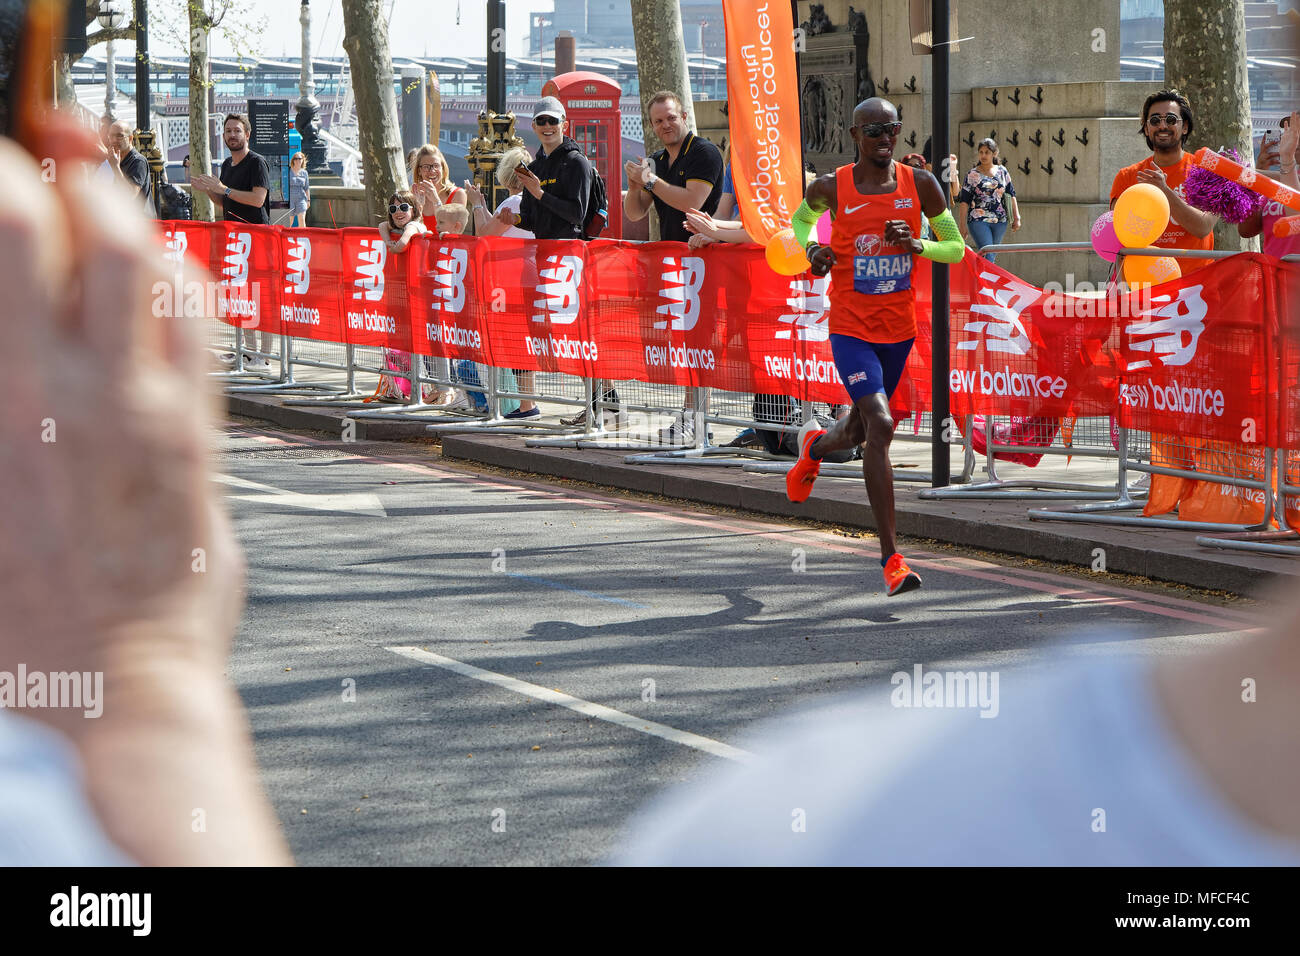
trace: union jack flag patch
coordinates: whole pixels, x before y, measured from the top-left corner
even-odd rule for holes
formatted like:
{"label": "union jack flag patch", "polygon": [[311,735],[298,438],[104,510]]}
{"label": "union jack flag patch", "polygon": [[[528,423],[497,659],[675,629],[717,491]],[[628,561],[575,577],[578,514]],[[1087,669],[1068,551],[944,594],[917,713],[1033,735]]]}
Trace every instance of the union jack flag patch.
{"label": "union jack flag patch", "polygon": [[867,377],[865,371],[858,371],[860,372],[851,373],[847,380],[847,384],[852,385],[864,381]]}
{"label": "union jack flag patch", "polygon": [[902,198],[894,200],[894,206],[896,209],[913,208],[914,203],[912,198],[908,197],[909,198]]}

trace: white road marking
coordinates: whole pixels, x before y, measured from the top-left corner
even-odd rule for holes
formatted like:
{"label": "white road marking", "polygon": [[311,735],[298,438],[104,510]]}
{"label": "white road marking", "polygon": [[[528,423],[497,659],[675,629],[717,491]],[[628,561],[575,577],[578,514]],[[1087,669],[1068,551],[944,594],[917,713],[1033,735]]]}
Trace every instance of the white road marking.
{"label": "white road marking", "polygon": [[242,495],[234,494],[227,496],[237,500],[270,503],[290,507],[321,511],[343,512],[386,517],[386,511],[377,495],[370,493],[308,494],[293,492],[230,475],[214,474],[212,480],[232,487],[258,491],[263,493]]}
{"label": "white road marking", "polygon": [[565,707],[584,715],[700,750],[715,756],[743,762],[754,758],[752,753],[706,737],[680,730],[508,676],[493,672],[418,648],[407,646],[385,647],[385,649],[406,658],[448,670],[460,675],[476,679],[536,700]]}

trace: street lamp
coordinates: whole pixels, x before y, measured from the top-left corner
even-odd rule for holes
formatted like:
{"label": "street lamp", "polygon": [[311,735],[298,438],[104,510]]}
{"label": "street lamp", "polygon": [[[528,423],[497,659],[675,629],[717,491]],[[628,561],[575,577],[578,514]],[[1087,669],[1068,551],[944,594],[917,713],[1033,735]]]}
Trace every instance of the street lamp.
{"label": "street lamp", "polygon": [[136,126],[135,135],[136,147],[149,163],[155,215],[160,208],[160,190],[164,161],[150,124],[151,105],[146,0],[134,0],[136,43],[136,63],[135,68],[136,90]]}
{"label": "street lamp", "polygon": [[[105,101],[105,113],[111,123],[116,120],[115,110],[116,86],[114,41],[110,39],[106,41],[107,55]],[[126,23],[126,12],[118,6],[123,0],[101,0],[97,21],[103,29],[112,31],[121,29]]]}
{"label": "street lamp", "polygon": [[296,105],[295,126],[302,138],[301,148],[307,159],[306,170],[311,175],[331,175],[328,164],[327,146],[320,134],[320,104],[314,95],[315,87],[311,54],[311,21],[310,0],[302,0],[300,9],[301,45],[300,98]]}

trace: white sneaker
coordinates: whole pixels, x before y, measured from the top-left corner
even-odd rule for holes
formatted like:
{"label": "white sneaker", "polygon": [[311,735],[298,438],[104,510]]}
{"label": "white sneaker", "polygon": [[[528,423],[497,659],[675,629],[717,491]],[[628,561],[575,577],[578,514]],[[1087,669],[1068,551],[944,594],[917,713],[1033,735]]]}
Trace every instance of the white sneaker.
{"label": "white sneaker", "polygon": [[448,393],[448,399],[439,406],[450,409],[466,409],[471,408],[472,404],[467,394],[462,389],[454,389]]}
{"label": "white sneaker", "polygon": [[252,357],[246,359],[244,365],[245,369],[253,371],[269,371],[271,367],[270,361],[265,358]]}
{"label": "white sneaker", "polygon": [[[694,410],[685,410],[678,414],[673,422],[668,426],[660,430],[659,439],[661,443],[669,445],[687,446],[695,444],[696,437],[695,426],[696,417]],[[712,441],[711,431],[707,437],[707,441]]]}

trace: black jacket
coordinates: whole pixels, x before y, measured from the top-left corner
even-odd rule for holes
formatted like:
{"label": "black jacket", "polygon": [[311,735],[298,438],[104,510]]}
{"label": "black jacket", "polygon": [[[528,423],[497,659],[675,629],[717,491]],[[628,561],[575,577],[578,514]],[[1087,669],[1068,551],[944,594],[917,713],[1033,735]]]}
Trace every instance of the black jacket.
{"label": "black jacket", "polygon": [[527,190],[523,191],[520,209],[520,228],[533,232],[537,239],[581,239],[592,182],[593,171],[589,161],[571,138],[566,137],[548,157],[539,150],[538,157],[528,167],[541,181],[543,192],[541,199],[534,199]]}

